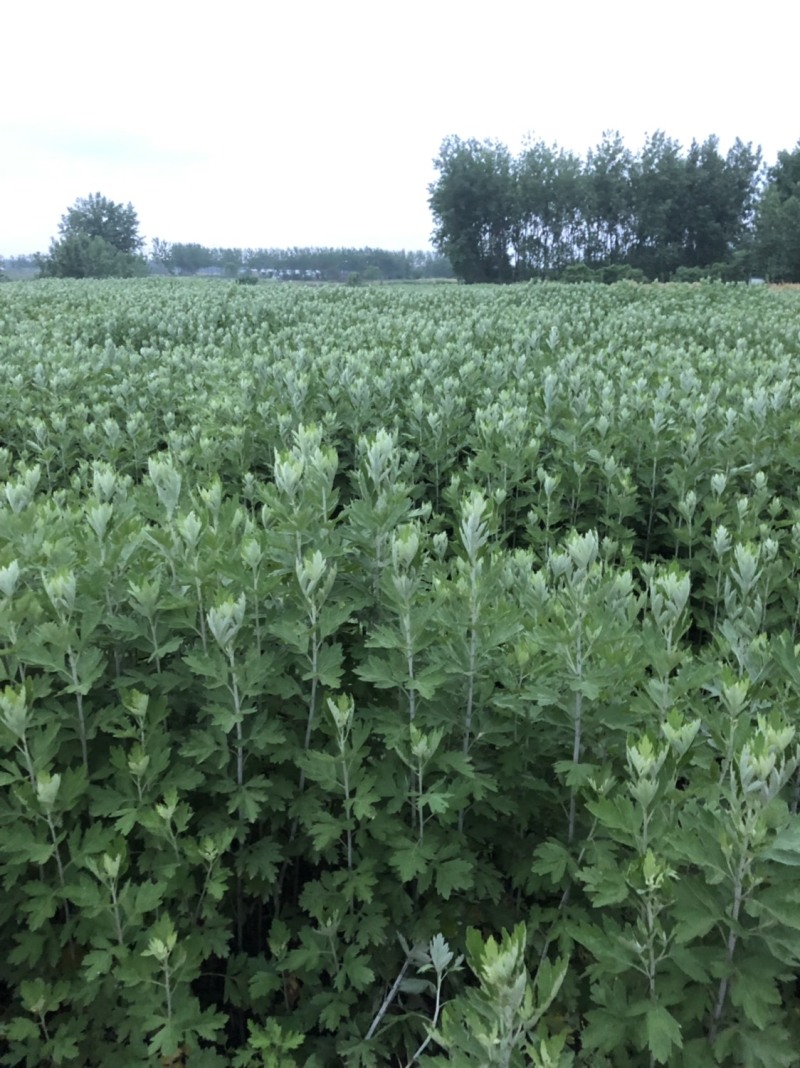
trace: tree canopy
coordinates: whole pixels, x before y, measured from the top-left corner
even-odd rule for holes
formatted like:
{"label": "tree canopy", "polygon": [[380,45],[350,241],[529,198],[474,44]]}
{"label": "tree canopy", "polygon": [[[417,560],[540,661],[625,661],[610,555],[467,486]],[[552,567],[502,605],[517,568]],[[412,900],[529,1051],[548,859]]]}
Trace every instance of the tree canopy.
{"label": "tree canopy", "polygon": [[755,247],[758,266],[766,276],[776,281],[800,282],[800,140],[793,151],[784,151],[779,154],[777,163],[768,173],[769,182],[759,203],[756,215],[756,238]]}
{"label": "tree canopy", "polygon": [[714,135],[685,149],[661,131],[654,132],[637,153],[626,147],[619,133],[609,132],[582,158],[555,145],[531,138],[515,158],[500,142],[445,138],[435,163],[439,178],[429,187],[435,246],[450,258],[457,276],[467,282],[510,281],[561,276],[566,272],[585,278],[599,271],[617,278],[625,273],[664,281],[679,272],[709,272],[728,279],[743,278],[762,264],[767,274],[800,279],[800,153],[782,153],[777,166],[767,174],[767,189],[760,201],[764,179],[760,149],[739,140],[723,155]]}
{"label": "tree canopy", "polygon": [[98,193],[77,199],[62,217],[59,226],[60,239],[51,241],[49,255],[39,259],[42,276],[82,278],[87,277],[130,277],[147,273],[146,261],[139,253],[145,241],[140,235],[138,217],[132,204],[117,204]]}
{"label": "tree canopy", "polygon": [[328,281],[344,281],[357,276],[362,280],[407,280],[429,278],[453,278],[452,267],[446,258],[429,250],[397,251],[375,248],[296,247],[292,248],[209,248],[196,243],[172,243],[156,237],[152,242],[151,261],[169,274],[190,275],[213,268],[227,276],[234,277],[252,271],[272,278],[305,279],[311,273],[317,278]]}

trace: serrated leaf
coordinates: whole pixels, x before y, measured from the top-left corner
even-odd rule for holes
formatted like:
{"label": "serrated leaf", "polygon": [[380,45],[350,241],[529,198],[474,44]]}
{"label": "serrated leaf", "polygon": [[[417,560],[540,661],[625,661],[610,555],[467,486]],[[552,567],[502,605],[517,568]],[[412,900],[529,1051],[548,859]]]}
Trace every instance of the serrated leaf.
{"label": "serrated leaf", "polygon": [[560,842],[551,839],[539,845],[534,852],[535,859],[532,865],[532,869],[536,874],[548,875],[554,884],[558,884],[563,878],[570,860],[570,854]]}
{"label": "serrated leaf", "polygon": [[341,1024],[342,1020],[349,1018],[352,1010],[352,1006],[349,1000],[341,996],[338,998],[332,998],[322,1009],[319,1014],[319,1021],[322,1027],[331,1032],[336,1032]]}
{"label": "serrated leaf", "polygon": [[404,685],[407,681],[407,667],[399,659],[395,668],[388,657],[384,659],[370,654],[356,667],[355,672],[358,677],[364,681],[371,683],[380,689],[387,689]]}
{"label": "serrated leaf", "polygon": [[447,901],[454,891],[470,890],[473,886],[473,874],[474,866],[471,860],[460,858],[455,858],[444,861],[435,868],[435,885],[439,895]]}
{"label": "serrated leaf", "polygon": [[279,843],[271,838],[264,837],[256,841],[243,852],[241,866],[243,873],[252,879],[260,879],[270,884],[278,875],[278,868],[283,856]]}
{"label": "serrated leaf", "polygon": [[800,866],[800,824],[794,820],[779,831],[769,847],[762,855],[764,859],[773,861],[780,864],[791,866]]}
{"label": "serrated leaf", "polygon": [[109,949],[92,949],[85,954],[82,961],[83,972],[87,980],[92,981],[96,980],[98,977],[109,974],[116,962],[115,954]]}
{"label": "serrated leaf", "polygon": [[308,829],[316,851],[321,852],[340,838],[343,832],[343,826],[341,820],[328,813],[322,812],[316,814]]}
{"label": "serrated leaf", "polygon": [[357,947],[350,945],[345,951],[342,963],[342,970],[347,976],[354,989],[361,991],[365,990],[373,984],[375,977],[374,971],[367,963],[370,958],[358,954]]}
{"label": "serrated leaf", "polygon": [[209,730],[192,730],[188,737],[182,744],[180,748],[180,755],[197,763],[203,763],[212,756],[218,756],[225,746],[219,735]]}
{"label": "serrated leaf", "polygon": [[250,996],[253,1002],[260,1000],[269,1001],[273,994],[283,989],[284,985],[284,981],[281,977],[274,973],[266,971],[260,971],[250,977],[248,984],[248,988]]}
{"label": "serrated leaf", "polygon": [[375,778],[371,773],[364,776],[357,788],[356,795],[352,803],[352,811],[356,820],[372,819],[376,813],[376,806],[380,801],[380,795],[373,788],[375,784]]}
{"label": "serrated leaf", "polygon": [[454,956],[446,940],[440,932],[432,938],[429,944],[429,955],[434,968],[439,973],[444,972],[453,960]]}
{"label": "serrated leaf", "polygon": [[40,1038],[39,1026],[31,1019],[26,1017],[14,1017],[6,1027],[6,1036],[13,1041],[23,1042],[29,1040],[38,1041]]}
{"label": "serrated leaf", "polygon": [[27,852],[31,862],[40,865],[46,864],[53,854],[54,846],[50,843],[39,843],[33,842],[27,847]]}
{"label": "serrated leaf", "polygon": [[443,814],[448,811],[453,797],[452,793],[444,792],[436,790],[432,790],[424,793],[419,799],[420,806],[427,807],[432,814],[439,815]]}
{"label": "serrated leaf", "polygon": [[754,1027],[762,1030],[776,1022],[776,1011],[781,1005],[781,993],[777,986],[774,966],[771,961],[756,957],[750,957],[741,964],[731,979],[730,986],[731,1003],[739,1008]]}
{"label": "serrated leaf", "polygon": [[181,659],[195,676],[208,678],[217,682],[221,685],[226,685],[228,675],[226,666],[217,662],[209,656],[204,654],[186,653]]}
{"label": "serrated leaf", "polygon": [[393,850],[389,860],[390,864],[397,872],[402,882],[408,882],[425,871],[430,859],[423,847],[413,843]]}
{"label": "serrated leaf", "polygon": [[627,899],[630,891],[624,872],[617,868],[611,868],[605,865],[583,867],[578,873],[578,878],[584,885],[594,907],[600,908],[621,903]]}
{"label": "serrated leaf", "polygon": [[660,1005],[656,1005],[646,1011],[646,1027],[648,1046],[657,1063],[664,1064],[669,1060],[673,1048],[682,1048],[683,1042],[681,1030],[679,1023],[665,1007]]}
{"label": "serrated leaf", "polygon": [[[321,685],[329,689],[336,690],[340,685],[343,669],[343,652],[340,643],[324,644],[319,651],[317,666],[317,674]],[[310,679],[311,675],[307,672],[303,678]]]}
{"label": "serrated leaf", "polygon": [[164,886],[157,882],[146,882],[136,888],[134,903],[134,909],[137,915],[141,916],[146,913],[156,910],[160,905],[164,895]]}
{"label": "serrated leaf", "polygon": [[31,930],[36,930],[53,917],[58,910],[59,894],[51,887],[38,881],[29,883],[27,887],[28,898],[20,903],[20,908],[28,914],[28,925]]}
{"label": "serrated leaf", "polygon": [[65,896],[74,904],[83,909],[99,908],[104,901],[101,889],[96,883],[87,878],[81,878],[79,882],[66,885],[64,889]]}

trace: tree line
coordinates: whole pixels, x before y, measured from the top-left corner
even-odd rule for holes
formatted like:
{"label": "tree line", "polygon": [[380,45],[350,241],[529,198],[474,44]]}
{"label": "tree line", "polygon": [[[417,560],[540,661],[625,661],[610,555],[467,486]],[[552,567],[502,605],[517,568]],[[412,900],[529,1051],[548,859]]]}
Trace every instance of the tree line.
{"label": "tree line", "polygon": [[280,278],[314,278],[330,281],[379,281],[453,277],[452,267],[444,255],[430,250],[397,251],[374,248],[209,248],[197,243],[172,243],[159,238],[153,240],[149,257],[144,254],[145,239],[140,235],[138,216],[132,204],[115,203],[98,192],[77,200],[61,218],[58,237],[52,239],[49,254],[15,258],[7,264],[17,270],[36,265],[42,277],[132,277],[155,273],[194,275],[202,272],[230,277],[256,277],[260,274]]}
{"label": "tree line", "polygon": [[626,147],[620,134],[608,132],[584,158],[555,144],[529,139],[516,157],[499,141],[446,137],[434,165],[439,175],[429,189],[436,249],[450,260],[457,277],[467,282],[510,282],[536,278],[588,279],[592,278],[689,279],[710,275],[734,281],[758,274],[776,281],[800,281],[800,141],[793,151],[781,151],[773,168],[764,168],[760,149],[738,139],[724,156],[714,135],[687,148],[658,130],[635,153]]}
{"label": "tree line", "polygon": [[231,277],[250,272],[264,272],[279,277],[303,277],[310,271],[327,281],[343,281],[355,277],[363,281],[406,280],[453,277],[452,267],[442,254],[428,250],[398,251],[375,248],[294,247],[290,248],[209,248],[197,243],[170,243],[157,238],[152,243],[151,261],[170,273],[188,276],[214,267]]}

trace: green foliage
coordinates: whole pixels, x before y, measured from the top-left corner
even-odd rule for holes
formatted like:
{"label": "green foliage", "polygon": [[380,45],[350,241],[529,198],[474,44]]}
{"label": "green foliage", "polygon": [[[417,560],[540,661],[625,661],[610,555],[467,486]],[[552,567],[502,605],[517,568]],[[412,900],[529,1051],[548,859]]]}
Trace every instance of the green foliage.
{"label": "green foliage", "polygon": [[800,951],[798,718],[800,711],[800,507],[796,489],[797,298],[762,287],[539,284],[503,287],[246,287],[155,280],[4,285],[0,301],[0,417],[0,947],[4,961],[0,1064],[365,1065],[791,1065],[797,1060]]}
{"label": "green foliage", "polygon": [[761,163],[760,151],[737,140],[723,158],[714,136],[683,150],[660,131],[650,136],[637,155],[626,148],[619,134],[608,131],[584,159],[541,141],[529,140],[515,159],[503,144],[448,137],[434,163],[440,175],[431,186],[429,202],[435,223],[434,238],[437,248],[449,256],[457,277],[467,282],[501,282],[560,277],[567,281],[589,281],[588,270],[603,270],[602,281],[668,279],[676,269],[731,263],[749,251]]}
{"label": "green foliage", "polygon": [[462,141],[455,136],[443,141],[435,166],[439,172],[439,180],[430,186],[430,206],[436,223],[435,242],[440,251],[448,257],[457,276],[467,282],[501,282],[513,280],[513,272],[509,257],[510,227],[513,217],[513,185],[510,155],[505,147],[493,142]]}
{"label": "green foliage", "polygon": [[339,282],[353,272],[363,275],[365,281],[390,280],[406,281],[428,279],[453,278],[453,271],[445,257],[429,250],[399,251],[371,248],[346,248],[236,249],[210,248],[194,243],[171,243],[155,237],[152,243],[150,259],[171,274],[192,275],[208,268],[215,268],[230,276],[236,276],[242,271],[256,271],[265,278],[302,281],[319,280]]}
{"label": "green foliage", "polygon": [[132,205],[116,204],[97,193],[77,200],[62,217],[59,227],[60,239],[51,243],[49,256],[40,258],[39,265],[43,277],[82,278],[132,277],[145,275],[147,271],[146,263],[138,253],[144,243],[138,232],[138,218]]}
{"label": "green foliage", "polygon": [[545,960],[541,962],[534,983],[530,979],[525,964],[526,932],[524,924],[518,924],[510,934],[504,929],[499,944],[491,935],[485,942],[473,927],[466,934],[467,957],[470,968],[479,981],[479,989],[469,989],[449,1003],[443,1011],[441,1030],[432,1032],[431,1037],[448,1052],[448,1058],[426,1058],[422,1063],[432,1066],[453,1063],[502,1068],[528,1064],[540,1068],[565,1067],[573,1063],[573,1055],[563,1052],[567,1033],[552,1037],[540,1023],[558,995],[568,970],[568,960],[558,960],[554,966]]}
{"label": "green foliage", "polygon": [[755,247],[755,260],[760,270],[773,281],[784,282],[800,282],[800,142],[792,152],[780,152],[775,167],[770,170],[768,183],[758,207],[756,224]]}

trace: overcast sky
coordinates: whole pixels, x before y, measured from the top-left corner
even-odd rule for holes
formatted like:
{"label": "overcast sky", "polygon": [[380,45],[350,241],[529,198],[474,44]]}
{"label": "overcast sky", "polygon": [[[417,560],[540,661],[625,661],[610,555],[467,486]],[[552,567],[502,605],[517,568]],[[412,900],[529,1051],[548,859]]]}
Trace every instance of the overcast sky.
{"label": "overcast sky", "polygon": [[432,228],[426,188],[435,175],[432,162],[445,135],[499,139],[516,151],[527,132],[584,154],[607,129],[620,130],[629,148],[638,149],[647,133],[660,128],[684,144],[716,132],[725,151],[736,137],[762,145],[767,163],[800,139],[797,86],[800,5],[793,1],[732,4],[699,0],[646,3],[641,0],[491,0],[325,0],[207,0],[135,0],[4,0],[0,24],[0,256],[46,249],[63,212],[76,198],[96,191],[136,207],[144,237],[219,246],[367,245],[411,249],[428,247]]}

